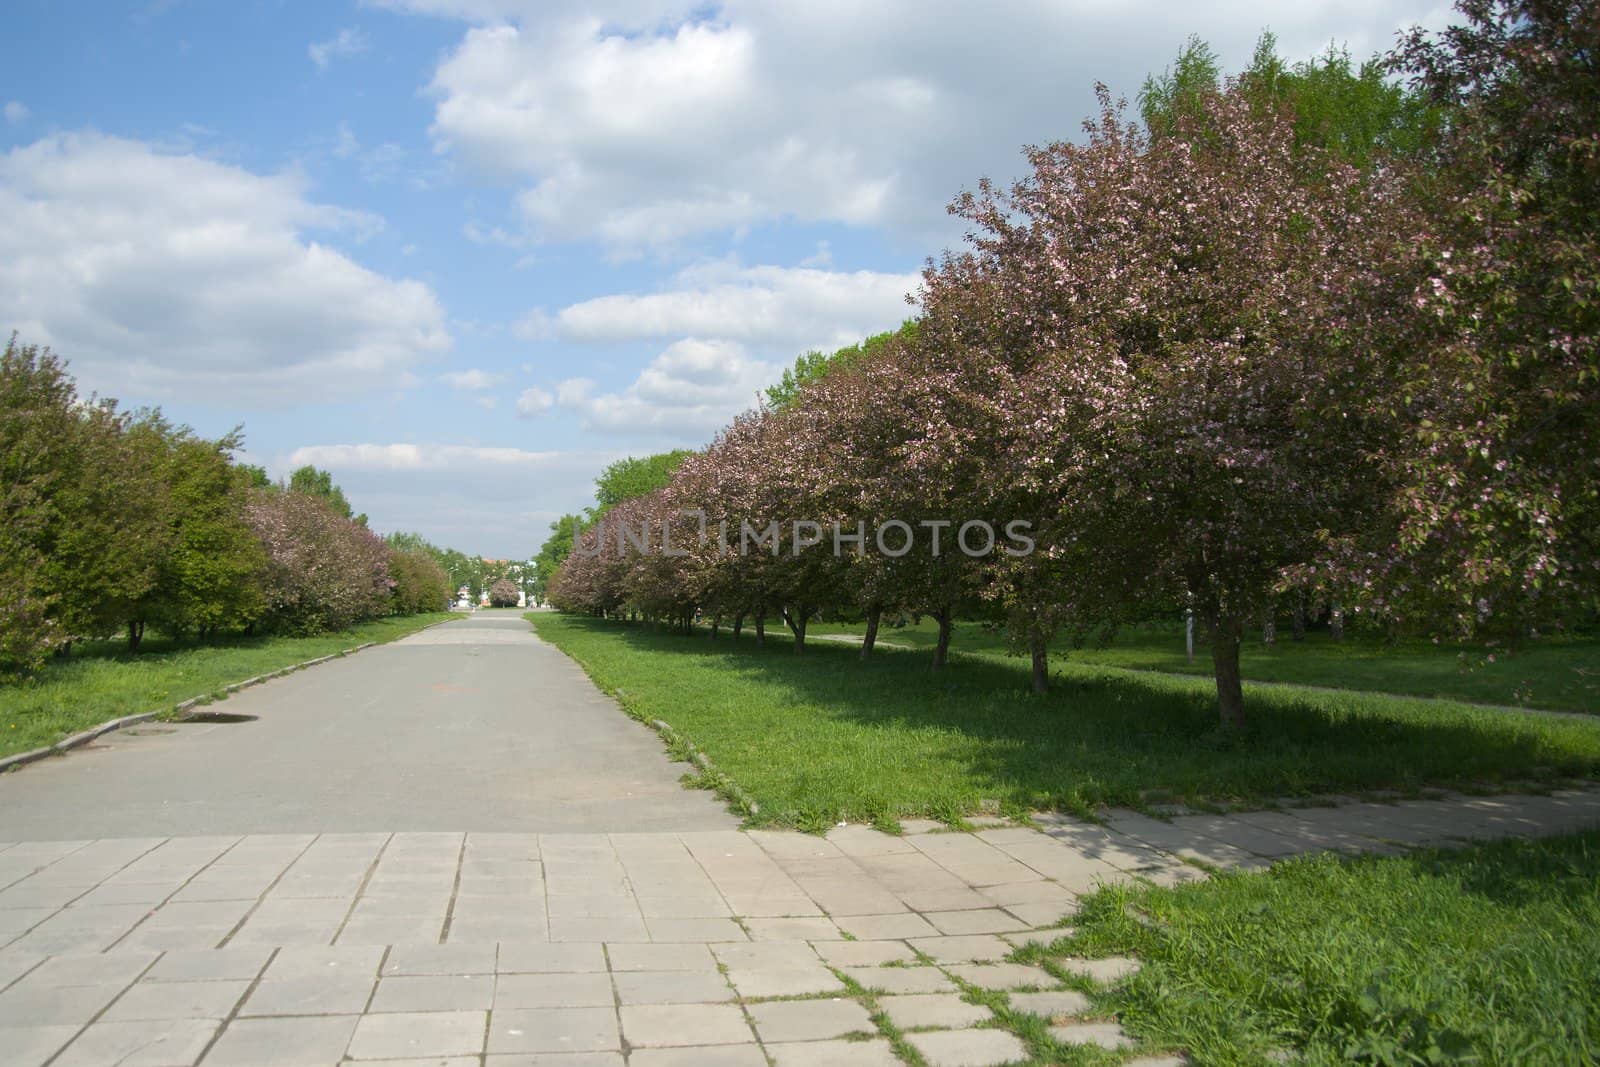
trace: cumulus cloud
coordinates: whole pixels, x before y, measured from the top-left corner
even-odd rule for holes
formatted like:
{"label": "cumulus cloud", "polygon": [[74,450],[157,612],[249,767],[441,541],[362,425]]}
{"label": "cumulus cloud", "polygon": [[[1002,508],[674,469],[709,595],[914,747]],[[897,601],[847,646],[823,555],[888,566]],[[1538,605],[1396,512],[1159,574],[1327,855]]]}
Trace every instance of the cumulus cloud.
{"label": "cumulus cloud", "polygon": [[485,371],[480,369],[470,369],[465,371],[444,373],[439,376],[440,381],[453,388],[466,391],[480,391],[490,389],[504,382],[507,376],[502,373]]}
{"label": "cumulus cloud", "polygon": [[591,382],[565,382],[563,405],[581,413],[588,428],[621,433],[662,435],[692,445],[702,444],[707,435],[756,402],[759,392],[780,373],[782,365],[752,358],[740,344],[731,341],[687,338],[674,343],[654,358],[624,391],[590,395]]}
{"label": "cumulus cloud", "polygon": [[[950,235],[942,205],[985,172],[1003,178],[1020,168],[1020,145],[1076,135],[1098,79],[1131,97],[1147,73],[1168,65],[1189,32],[1203,32],[1230,62],[1243,63],[1268,17],[1251,4],[1203,12],[1171,0],[1109,5],[1082,0],[1008,6],[1004,14],[959,0],[784,4],[728,0],[712,12],[695,0],[625,0],[595,14],[591,5],[527,0],[387,0],[388,7],[472,22],[432,78],[437,145],[517,184],[516,202],[530,232],[543,239],[599,239],[625,251],[784,218],[889,227],[918,237]],[[1360,56],[1387,46],[1402,23],[1443,21],[1436,0],[1282,5],[1269,18],[1286,55],[1308,55],[1336,38]]]}
{"label": "cumulus cloud", "polygon": [[664,291],[645,294],[613,294],[570,305],[557,312],[551,324],[557,334],[568,340],[591,343],[693,337],[735,341],[773,350],[787,358],[812,347],[835,348],[894,326],[913,313],[905,298],[920,283],[919,275],[865,271],[847,272],[773,266],[741,267],[712,262],[682,271]]}
{"label": "cumulus cloud", "polygon": [[222,398],[235,407],[338,397],[395,385],[420,361],[451,347],[444,314],[433,291],[420,281],[391,279],[364,267],[342,252],[305,236],[309,230],[360,237],[382,225],[381,219],[309,201],[303,179],[293,174],[264,176],[193,155],[166,153],[142,142],[90,133],[63,133],[11,150],[0,162],[0,320],[29,340],[56,347],[89,388],[150,398]]}
{"label": "cumulus cloud", "polygon": [[9,124],[15,125],[26,121],[31,115],[30,109],[22,102],[13,100],[6,103],[3,109],[4,119]]}
{"label": "cumulus cloud", "polygon": [[516,407],[518,418],[532,418],[548,414],[556,404],[556,397],[546,390],[536,387],[530,387],[520,394]]}
{"label": "cumulus cloud", "polygon": [[308,55],[319,69],[327,69],[335,58],[346,58],[365,52],[370,46],[368,39],[358,28],[343,28],[332,38],[322,41],[311,43],[308,47]]}

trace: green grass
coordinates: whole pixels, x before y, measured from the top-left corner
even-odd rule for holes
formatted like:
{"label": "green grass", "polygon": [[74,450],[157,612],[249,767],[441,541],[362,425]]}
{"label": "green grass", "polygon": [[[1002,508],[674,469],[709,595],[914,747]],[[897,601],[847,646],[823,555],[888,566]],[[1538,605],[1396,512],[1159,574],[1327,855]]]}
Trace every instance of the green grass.
{"label": "green grass", "polygon": [[1519,714],[1444,702],[1275,689],[1247,691],[1248,727],[1237,737],[1219,729],[1209,681],[1065,663],[1046,698],[1029,695],[1025,665],[1009,658],[969,656],[934,674],[921,654],[893,652],[862,664],[849,646],[817,642],[798,658],[780,636],[761,649],[752,640],[671,635],[648,627],[551,614],[531,616],[540,635],[566,652],[637,717],[666,720],[761,804],[761,822],[817,828],[845,818],[883,823],[907,815],[929,815],[951,821],[984,808],[1088,810],[1099,804],[1142,806],[1167,801],[1261,804],[1278,798],[1383,789],[1525,787],[1530,783],[1600,776],[1600,721]]}
{"label": "green grass", "polygon": [[41,673],[20,683],[0,686],[0,756],[44,747],[96,724],[131,714],[164,710],[188,699],[210,695],[229,684],[364,643],[391,641],[451,617],[444,613],[374,620],[344,632],[307,637],[240,638],[202,646],[148,637],[139,655],[125,653],[123,642],[94,642],[76,646],[70,658],[51,661]]}
{"label": "green grass", "polygon": [[[1493,652],[1481,645],[1438,645],[1419,639],[1392,643],[1355,630],[1342,642],[1334,642],[1325,631],[1312,630],[1303,642],[1293,642],[1285,626],[1274,645],[1261,645],[1259,631],[1247,637],[1242,653],[1242,673],[1248,680],[1452,699],[1478,703],[1512,705],[1600,714],[1600,640],[1592,636],[1553,636],[1533,640],[1511,653]],[[1187,663],[1182,623],[1133,625],[1118,632],[1109,646],[1073,649],[1059,641],[1054,655],[1078,663],[1209,676],[1212,668],[1203,632],[1197,631],[1195,663]],[[1007,655],[1004,636],[980,623],[957,623],[951,650],[984,655]],[[934,622],[926,620],[901,627],[883,627],[879,642],[931,650],[937,636]],[[859,624],[813,623],[811,635],[847,635],[858,639],[865,628]]]}
{"label": "green grass", "polygon": [[1514,840],[1454,850],[1429,850],[1400,857],[1343,859],[1327,856],[1292,860],[1263,873],[1222,875],[1180,888],[1108,887],[1081,901],[1072,937],[1020,953],[1034,963],[1062,956],[1133,955],[1144,961],[1141,972],[1095,999],[1148,1047],[1186,1050],[1196,1064],[1269,1064],[1272,1052],[1286,1052],[1306,1064],[1595,1064],[1600,1048],[1600,831],[1535,841]]}

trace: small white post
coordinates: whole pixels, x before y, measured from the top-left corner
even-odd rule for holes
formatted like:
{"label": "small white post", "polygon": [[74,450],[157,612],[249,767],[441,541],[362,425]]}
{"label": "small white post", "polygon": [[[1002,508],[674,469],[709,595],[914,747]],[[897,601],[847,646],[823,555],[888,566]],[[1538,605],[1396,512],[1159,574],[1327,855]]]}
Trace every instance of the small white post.
{"label": "small white post", "polygon": [[1194,660],[1194,614],[1191,607],[1186,612],[1186,651],[1187,661],[1192,664]]}

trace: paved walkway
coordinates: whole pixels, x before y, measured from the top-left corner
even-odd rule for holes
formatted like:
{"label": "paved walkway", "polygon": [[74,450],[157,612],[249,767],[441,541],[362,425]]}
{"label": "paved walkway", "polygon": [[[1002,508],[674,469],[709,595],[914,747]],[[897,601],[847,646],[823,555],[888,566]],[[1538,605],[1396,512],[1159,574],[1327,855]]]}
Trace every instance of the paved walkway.
{"label": "paved walkway", "polygon": [[[1464,798],[1161,820],[1112,811],[1103,825],[1041,815],[1036,828],[991,824],[968,834],[913,820],[902,837],[850,825],[821,836],[738,831],[705,795],[680,790],[657,742],[590,689],[567,662],[495,618],[479,617],[244,693],[224,706],[261,713],[260,723],[145,738],[0,777],[0,1062],[9,1067],[317,1066],[356,1062],[467,1067],[887,1067],[901,1062],[877,1018],[886,1018],[931,1067],[986,1067],[1023,1059],[1027,1050],[973,994],[1004,991],[1011,1008],[1045,1017],[1059,1041],[1118,1047],[1127,1040],[1115,1024],[1091,1018],[1083,982],[1115,982],[1138,967],[1133,960],[1078,960],[1045,970],[1004,959],[1072,910],[1077,896],[1102,883],[1139,880],[1165,885],[1318,850],[1388,850],[1471,838],[1552,833],[1600,824],[1600,791],[1567,791],[1541,797]],[[479,783],[449,746],[477,743],[446,724],[432,730],[404,712],[408,698],[442,716],[451,708],[504,731]],[[581,785],[513,781],[518,760],[553,768],[562,751],[593,779]],[[669,827],[652,833],[550,832],[551,828],[641,817]],[[330,716],[383,724],[396,741],[364,751]],[[356,768],[332,785],[290,765],[293,757],[335,774],[332,745]],[[255,832],[272,819],[222,795],[231,784],[278,814],[276,832]],[[93,810],[91,795],[137,806],[135,813]],[[195,782],[167,782],[146,765],[201,775]],[[528,741],[530,706],[541,728],[568,735]],[[172,806],[197,823],[174,835]],[[161,790],[162,804],[127,792],[141,786]],[[263,768],[246,759],[252,729]],[[561,806],[564,788],[578,789],[572,812]]]}
{"label": "paved walkway", "polygon": [[678,779],[693,768],[668,761],[654,732],[621,714],[568,658],[536,638],[518,612],[485,612],[237,693],[214,710],[258,716],[257,721],[228,725],[152,724],[106,735],[89,746],[0,777],[0,841],[185,835],[413,830],[548,831],[717,829],[738,825],[712,794],[682,789]]}

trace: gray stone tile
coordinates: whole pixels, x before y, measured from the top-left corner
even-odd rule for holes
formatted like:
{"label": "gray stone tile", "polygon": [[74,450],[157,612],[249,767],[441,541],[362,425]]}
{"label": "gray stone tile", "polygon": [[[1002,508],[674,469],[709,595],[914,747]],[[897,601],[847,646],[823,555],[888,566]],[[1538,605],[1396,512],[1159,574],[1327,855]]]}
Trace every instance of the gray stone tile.
{"label": "gray stone tile", "polygon": [[613,973],[613,977],[619,1002],[623,1004],[673,1004],[726,1002],[734,999],[734,992],[723,975],[715,971],[661,971],[651,972],[638,971]]}
{"label": "gray stone tile", "polygon": [[732,919],[714,918],[689,919],[673,918],[657,918],[646,916],[645,921],[647,929],[653,941],[668,943],[697,942],[730,942],[747,940],[747,936],[742,927]]}
{"label": "gray stone tile", "polygon": [[271,979],[269,970],[269,977],[259,982],[249,995],[240,1011],[241,1016],[279,1016],[294,1015],[359,1014],[365,1010],[377,979],[354,974],[342,973],[307,975],[284,979]]}
{"label": "gray stone tile", "polygon": [[838,926],[832,920],[825,918],[802,917],[798,918],[749,918],[744,921],[752,941],[817,941],[838,940],[842,936]]}
{"label": "gray stone tile", "polygon": [[[488,1067],[624,1067],[624,1060],[621,1052],[578,1052],[574,1053],[548,1052],[505,1055],[489,1055],[484,1059]],[[473,1060],[470,1067],[477,1067],[478,1061]],[[436,1067],[430,1063],[416,1067]]]}
{"label": "gray stone tile", "polygon": [[639,1049],[630,1056],[630,1067],[768,1067],[768,1062],[760,1047],[754,1044],[707,1046],[675,1048]]}
{"label": "gray stone tile", "polygon": [[380,980],[369,1008],[370,1012],[424,1012],[487,1011],[493,1004],[495,992],[495,977],[490,974],[472,976],[442,975],[385,977]]}
{"label": "gray stone tile", "polygon": [[[116,943],[117,949],[144,951],[205,951],[214,949],[228,940],[233,928],[231,924],[209,924],[178,926],[156,926],[140,925]],[[264,945],[257,948],[268,948]]]}
{"label": "gray stone tile", "polygon": [[733,1005],[642,1005],[622,1006],[619,1010],[623,1034],[631,1047],[642,1048],[752,1043],[754,1038],[740,1008]]}
{"label": "gray stone tile", "polygon": [[1058,991],[1054,992],[1014,993],[1009,995],[1010,1005],[1013,1009],[1047,1018],[1055,1018],[1077,1016],[1092,1010],[1091,1002],[1083,994],[1073,991]]}
{"label": "gray stone tile", "polygon": [[944,935],[954,935],[994,934],[1022,930],[1031,925],[998,908],[983,908],[978,909],[955,911],[927,912],[923,915]]}
{"label": "gray stone tile", "polygon": [[517,942],[499,944],[497,969],[501,974],[603,972],[607,970],[605,952],[600,944],[592,943],[560,944]]}
{"label": "gray stone tile", "polygon": [[384,952],[380,946],[290,946],[279,949],[265,972],[266,979],[273,980],[331,974],[375,978]]}
{"label": "gray stone tile", "polygon": [[835,921],[841,930],[862,941],[927,937],[937,936],[939,932],[921,916],[910,913],[895,913],[878,915],[842,916]]}
{"label": "gray stone tile", "polygon": [[965,936],[947,936],[909,939],[909,945],[939,963],[961,963],[1004,959],[1012,950],[1012,946],[992,935],[969,935]]}
{"label": "gray stone tile", "polygon": [[228,1025],[205,1059],[205,1067],[319,1067],[338,1063],[342,1058],[356,1026],[357,1019],[354,1015],[299,1018],[238,1019]]}
{"label": "gray stone tile", "polygon": [[576,942],[647,942],[651,940],[648,930],[642,917],[599,917],[595,918],[575,917],[561,918],[551,917],[549,924],[549,937],[551,941]]}
{"label": "gray stone tile", "polygon": [[493,945],[445,945],[406,944],[394,946],[384,961],[382,969],[383,976],[474,975],[493,975],[496,970],[497,947]]}
{"label": "gray stone tile", "polygon": [[18,1026],[0,1025],[0,1048],[5,1050],[8,1067],[41,1067],[79,1032],[81,1024],[59,1025],[24,1025]]}
{"label": "gray stone tile", "polygon": [[31,987],[46,987],[88,985],[128,985],[146,972],[157,959],[156,953],[118,951],[104,954],[66,955],[47,960],[27,976],[26,984]]}
{"label": "gray stone tile", "polygon": [[835,967],[876,967],[893,962],[909,962],[915,960],[915,955],[905,943],[896,941],[834,941],[816,943],[813,947],[825,962]]}
{"label": "gray stone tile", "polygon": [[719,962],[732,968],[749,969],[770,969],[816,967],[821,961],[815,950],[805,943],[778,943],[723,944],[711,945],[711,951]]}
{"label": "gray stone tile", "polygon": [[196,1019],[150,1021],[99,1021],[85,1030],[53,1063],[52,1067],[188,1067],[196,1062],[221,1025],[219,1019]]}
{"label": "gray stone tile", "polygon": [[481,1011],[442,1011],[365,1015],[358,1021],[347,1055],[354,1060],[368,1060],[448,1056],[480,1053],[485,1045],[486,1012]]}
{"label": "gray stone tile", "polygon": [[1102,983],[1114,983],[1138,971],[1140,967],[1139,961],[1123,957],[1111,957],[1097,960],[1078,960],[1066,959],[1055,961],[1063,969],[1087,977]]}
{"label": "gray stone tile", "polygon": [[906,967],[843,968],[845,974],[865,988],[892,994],[905,994],[955,992],[958,988],[950,978],[937,968],[929,966]]}
{"label": "gray stone tile", "polygon": [[776,1067],[898,1067],[901,1063],[886,1040],[860,1041],[832,1040],[817,1042],[768,1044],[766,1048]]}
{"label": "gray stone tile", "polygon": [[579,973],[575,974],[535,974],[501,975],[497,978],[493,998],[494,1011],[542,1008],[594,1007],[609,1006],[615,1003],[610,975],[603,973]]}
{"label": "gray stone tile", "polygon": [[718,964],[705,944],[624,944],[608,946],[610,966],[614,972],[637,971],[692,971],[715,970]]}
{"label": "gray stone tile", "polygon": [[1060,1043],[1072,1045],[1090,1045],[1113,1050],[1133,1047],[1134,1043],[1116,1023],[1101,1022],[1099,1023],[1082,1023],[1050,1027],[1051,1035]]}
{"label": "gray stone tile", "polygon": [[843,984],[831,971],[819,964],[814,966],[779,969],[751,969],[731,967],[728,973],[729,980],[741,997],[758,998],[843,992]]}
{"label": "gray stone tile", "polygon": [[84,985],[53,987],[28,983],[18,984],[0,995],[0,1028],[85,1024],[122,992],[124,985]]}
{"label": "gray stone tile", "polygon": [[954,965],[944,968],[952,975],[965,982],[986,990],[1005,990],[1030,988],[1047,989],[1058,984],[1055,978],[1041,968],[1030,965],[1010,963],[998,963],[986,965]]}
{"label": "gray stone tile", "polygon": [[825,1000],[779,1001],[749,1005],[748,1010],[757,1032],[763,1042],[795,1042],[832,1039],[855,1033],[877,1034],[865,1007],[852,999],[836,998]]}
{"label": "gray stone tile", "polygon": [[929,1031],[908,1035],[906,1040],[919,1051],[930,1067],[994,1067],[1027,1058],[1027,1047],[1016,1037],[1002,1030]]}
{"label": "gray stone tile", "polygon": [[487,1050],[491,1053],[566,1053],[620,1050],[621,1046],[615,1007],[543,1009],[491,1012]]}
{"label": "gray stone tile", "polygon": [[896,995],[879,998],[879,1006],[885,1011],[896,1026],[904,1030],[927,1028],[949,1029],[969,1027],[993,1018],[989,1008],[964,1002],[958,994],[942,994]]}
{"label": "gray stone tile", "polygon": [[146,974],[142,982],[250,981],[261,974],[271,953],[271,949],[243,948],[166,953]]}
{"label": "gray stone tile", "polygon": [[156,1021],[194,1019],[220,1019],[228,1017],[249,987],[249,981],[159,982],[143,981],[128,989],[106,1012],[101,1018],[114,1021]]}

